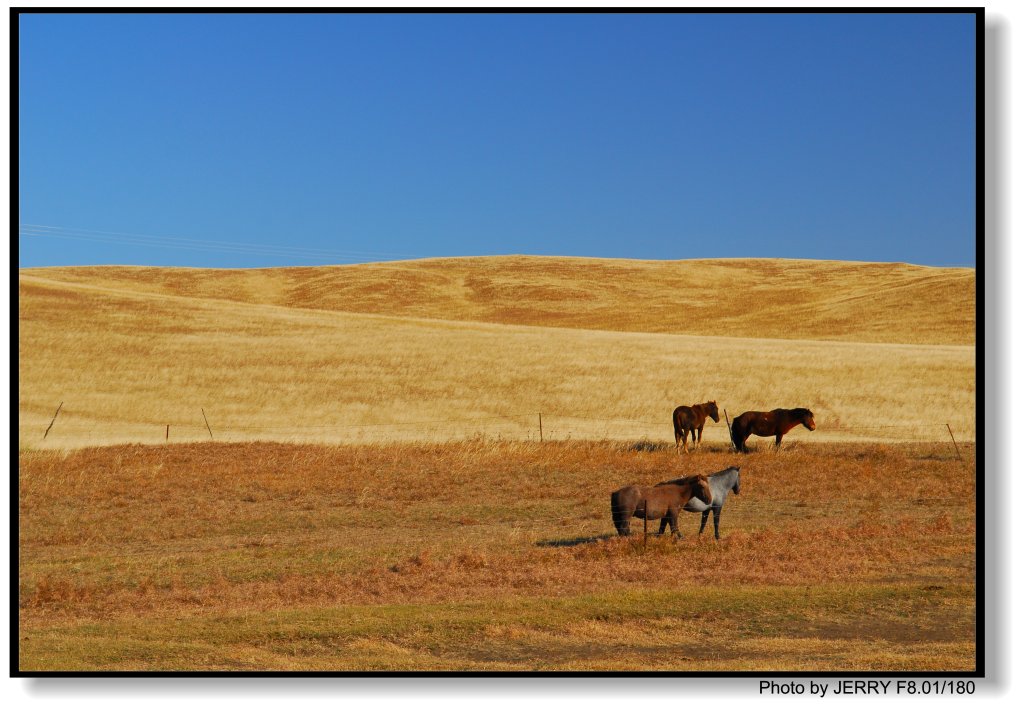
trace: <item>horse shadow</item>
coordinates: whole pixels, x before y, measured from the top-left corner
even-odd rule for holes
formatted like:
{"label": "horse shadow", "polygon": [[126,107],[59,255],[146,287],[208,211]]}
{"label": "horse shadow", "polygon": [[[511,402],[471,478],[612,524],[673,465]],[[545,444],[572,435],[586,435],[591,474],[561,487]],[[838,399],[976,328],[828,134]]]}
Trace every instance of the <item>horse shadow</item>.
{"label": "horse shadow", "polygon": [[647,440],[643,440],[634,442],[627,445],[628,450],[636,452],[656,452],[667,451],[671,446],[671,444],[666,442],[659,442]]}
{"label": "horse shadow", "polygon": [[609,533],[596,536],[583,536],[572,538],[552,539],[539,540],[534,544],[539,547],[572,547],[585,544],[594,544],[618,537],[616,534]]}
{"label": "horse shadow", "polygon": [[[659,442],[646,440],[642,440],[626,444],[626,448],[630,451],[639,453],[642,452],[676,452],[676,449],[671,442]],[[694,452],[710,454],[714,454],[737,453],[735,447],[730,443],[702,443]]]}
{"label": "horse shadow", "polygon": [[[596,544],[621,537],[614,533],[608,533],[596,536],[582,536],[573,538],[553,539],[538,540],[534,544],[539,547],[557,548],[574,547],[579,545]],[[651,532],[648,537],[652,539],[660,539],[673,537],[668,533],[659,533]],[[639,533],[633,533],[632,537],[643,536]]]}

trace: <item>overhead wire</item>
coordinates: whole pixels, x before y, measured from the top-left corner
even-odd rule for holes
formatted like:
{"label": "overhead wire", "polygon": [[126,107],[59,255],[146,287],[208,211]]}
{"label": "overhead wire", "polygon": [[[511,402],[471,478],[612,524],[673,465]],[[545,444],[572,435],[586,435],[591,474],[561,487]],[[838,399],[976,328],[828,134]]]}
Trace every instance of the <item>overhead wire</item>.
{"label": "overhead wire", "polygon": [[383,258],[402,259],[412,259],[415,255],[395,253],[325,249],[278,245],[269,245],[247,242],[151,235],[85,229],[46,225],[19,224],[19,235],[27,237],[47,237],[83,241],[197,251],[222,252],[333,262],[341,261],[356,262],[368,262],[379,261]]}

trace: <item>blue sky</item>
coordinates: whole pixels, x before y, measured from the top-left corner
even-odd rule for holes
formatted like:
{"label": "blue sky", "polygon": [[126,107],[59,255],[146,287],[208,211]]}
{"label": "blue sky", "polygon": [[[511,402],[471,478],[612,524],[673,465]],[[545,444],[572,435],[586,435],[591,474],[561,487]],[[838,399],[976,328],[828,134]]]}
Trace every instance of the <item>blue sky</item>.
{"label": "blue sky", "polygon": [[304,265],[442,256],[521,254],[636,258],[771,257],[907,262],[943,266],[975,266],[975,16],[940,14],[573,14],[559,15],[327,14],[36,14],[19,18],[19,266],[126,264],[233,267]]}

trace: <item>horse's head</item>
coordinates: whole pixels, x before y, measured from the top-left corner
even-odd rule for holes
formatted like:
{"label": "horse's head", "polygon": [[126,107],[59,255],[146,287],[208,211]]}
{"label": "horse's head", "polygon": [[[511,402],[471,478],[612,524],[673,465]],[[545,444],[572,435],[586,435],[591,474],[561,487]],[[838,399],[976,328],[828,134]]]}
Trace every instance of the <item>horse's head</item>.
{"label": "horse's head", "polygon": [[740,492],[740,467],[736,466],[732,466],[727,469],[732,469],[736,470],[736,477],[735,482],[732,488],[733,493],[738,495]]}
{"label": "horse's head", "polygon": [[714,400],[704,405],[707,410],[708,414],[716,423],[719,422],[719,412],[717,402]]}
{"label": "horse's head", "polygon": [[713,501],[712,491],[707,476],[703,474],[698,474],[694,476],[693,489],[693,496],[699,499],[706,504],[711,505]]}
{"label": "horse's head", "polygon": [[815,423],[814,419],[813,414],[809,409],[802,409],[803,413],[801,421],[802,423],[807,429],[812,431],[815,430]]}

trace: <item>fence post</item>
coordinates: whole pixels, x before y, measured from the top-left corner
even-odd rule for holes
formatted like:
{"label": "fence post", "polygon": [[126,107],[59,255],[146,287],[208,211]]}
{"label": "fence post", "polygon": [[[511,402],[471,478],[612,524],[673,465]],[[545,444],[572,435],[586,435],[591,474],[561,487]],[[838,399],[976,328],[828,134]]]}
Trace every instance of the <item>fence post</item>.
{"label": "fence post", "polygon": [[958,457],[959,461],[963,462],[963,459],[956,442],[950,426],[947,422],[946,426],[949,433]]}
{"label": "fence post", "polygon": [[538,418],[540,438],[540,442],[543,442],[543,435],[542,414],[538,412]]}
{"label": "fence post", "polygon": [[207,419],[205,415],[205,411],[201,407],[201,411],[204,418],[204,422],[206,423],[206,426],[210,435],[211,439],[213,439],[213,434]]}
{"label": "fence post", "polygon": [[726,410],[723,407],[723,414],[725,418],[726,422],[726,428],[729,436],[731,449],[735,449],[735,442],[734,442],[731,430],[731,424]]}
{"label": "fence post", "polygon": [[166,428],[165,437],[165,441],[169,440],[169,424],[167,424]]}
{"label": "fence post", "polygon": [[55,421],[57,416],[63,405],[63,401],[61,401],[49,425],[44,433],[44,439],[46,438]]}

